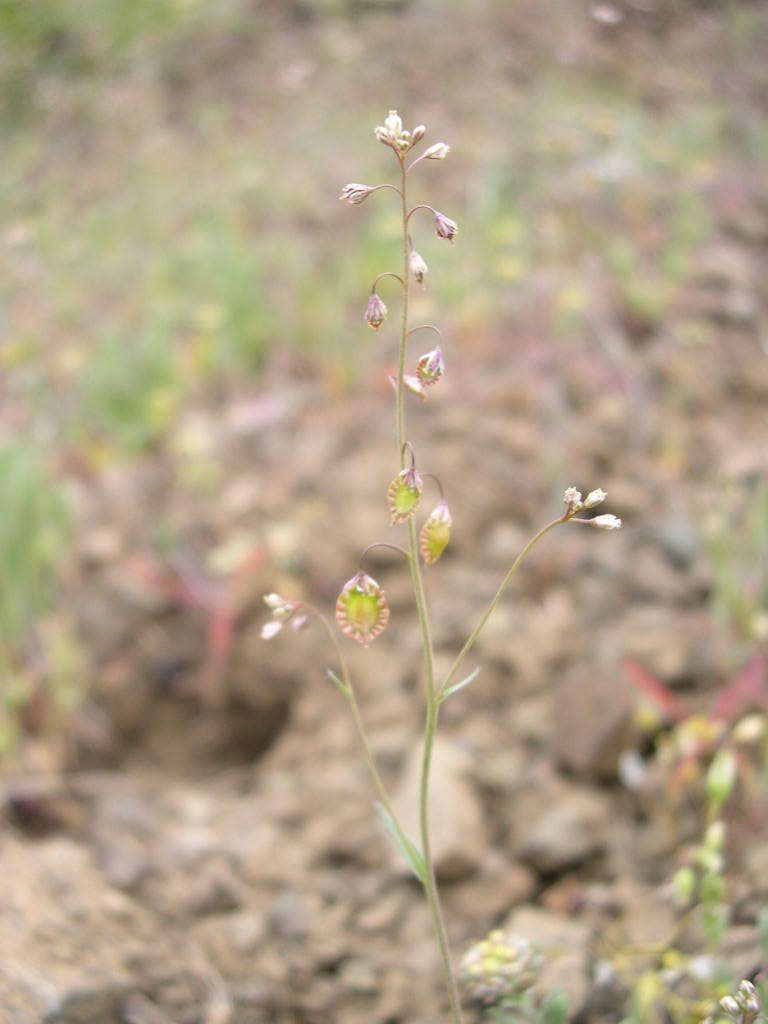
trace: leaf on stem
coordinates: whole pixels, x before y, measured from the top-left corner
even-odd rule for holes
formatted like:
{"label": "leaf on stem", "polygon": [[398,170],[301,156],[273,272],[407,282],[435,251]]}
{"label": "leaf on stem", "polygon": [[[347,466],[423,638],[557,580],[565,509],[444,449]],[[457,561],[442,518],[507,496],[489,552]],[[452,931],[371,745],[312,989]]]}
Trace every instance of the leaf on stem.
{"label": "leaf on stem", "polygon": [[327,677],[337,688],[341,692],[343,696],[348,697],[349,695],[349,690],[345,683],[342,681],[332,669],[328,668],[327,667],[326,672]]}
{"label": "leaf on stem", "polygon": [[388,834],[400,851],[408,865],[422,884],[426,884],[426,868],[421,854],[413,842],[398,829],[392,817],[387,810],[381,803],[376,803],[376,809]]}
{"label": "leaf on stem", "polygon": [[465,678],[459,682],[454,684],[449,687],[441,694],[440,699],[441,702],[451,695],[457,692],[472,683],[478,675],[480,671],[480,666],[478,666]]}

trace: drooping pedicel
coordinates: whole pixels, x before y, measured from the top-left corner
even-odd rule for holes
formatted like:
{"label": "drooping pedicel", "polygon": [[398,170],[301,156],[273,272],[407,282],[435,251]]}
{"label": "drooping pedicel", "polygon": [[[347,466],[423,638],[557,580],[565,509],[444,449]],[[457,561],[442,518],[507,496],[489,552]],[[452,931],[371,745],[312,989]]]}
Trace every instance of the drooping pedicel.
{"label": "drooping pedicel", "polygon": [[345,635],[365,645],[370,644],[386,627],[389,617],[389,609],[384,592],[377,581],[361,570],[345,584],[337,600],[336,607],[336,619],[339,627]]}

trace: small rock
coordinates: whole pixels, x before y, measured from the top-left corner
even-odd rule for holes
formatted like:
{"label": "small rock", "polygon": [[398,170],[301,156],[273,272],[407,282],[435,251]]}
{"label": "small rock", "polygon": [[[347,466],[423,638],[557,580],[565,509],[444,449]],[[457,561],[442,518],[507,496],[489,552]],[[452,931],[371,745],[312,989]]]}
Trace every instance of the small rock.
{"label": "small rock", "polygon": [[363,908],[357,917],[356,923],[359,928],[366,932],[381,932],[385,931],[394,925],[402,916],[406,895],[401,888]]}
{"label": "small rock", "polygon": [[171,1019],[154,1003],[139,993],[132,993],[125,1001],[121,1010],[121,1024],[172,1024]]}
{"label": "small rock", "polygon": [[657,540],[665,555],[676,569],[685,570],[691,567],[701,550],[701,546],[698,534],[689,521],[685,518],[677,516],[669,519],[662,519],[655,529]]}
{"label": "small rock", "polygon": [[514,907],[531,899],[538,888],[536,876],[530,869],[495,852],[490,852],[486,857],[479,874],[463,884],[448,888],[444,897],[449,918],[462,921],[464,927],[478,934],[485,934],[501,916],[509,913]]}
{"label": "small rock", "polygon": [[585,862],[600,852],[604,847],[609,812],[605,797],[588,789],[560,783],[549,793],[539,793],[537,802],[542,809],[537,816],[534,808],[529,807],[517,816],[517,830],[521,835],[515,846],[516,855],[543,875],[552,875]]}
{"label": "small rock", "polygon": [[612,780],[616,778],[621,755],[632,743],[633,696],[624,677],[614,668],[580,673],[564,681],[558,688],[554,704],[554,726],[553,749],[558,763],[578,775],[593,780]]}
{"label": "small rock", "polygon": [[547,960],[532,992],[545,996],[556,990],[561,991],[567,999],[569,1018],[574,1020],[582,1013],[587,1000],[589,989],[588,969],[589,965],[588,944],[590,937],[589,929],[583,923],[533,907],[526,906],[516,909],[501,927],[508,935],[527,939]]}
{"label": "small rock", "polygon": [[722,940],[720,951],[730,966],[734,977],[739,978],[750,977],[765,961],[759,928],[749,925],[738,925],[729,928]]}
{"label": "small rock", "polygon": [[[438,738],[435,743],[430,778],[430,800],[431,846],[437,875],[443,881],[455,881],[467,877],[475,871],[481,862],[487,845],[480,802],[468,777],[470,758],[449,741]],[[422,750],[419,742],[409,756],[394,802],[394,807],[405,832],[416,841],[419,834],[419,794]],[[398,869],[404,873],[409,871],[399,851],[393,850]]]}
{"label": "small rock", "polygon": [[352,958],[343,963],[338,976],[338,982],[342,991],[365,995],[373,994],[378,990],[379,982],[376,972],[372,965],[361,958]]}
{"label": "small rock", "polygon": [[270,919],[273,927],[278,934],[287,938],[300,938],[305,936],[309,933],[311,912],[306,902],[298,892],[292,889],[284,889],[277,895],[270,909]]}
{"label": "small rock", "polygon": [[125,892],[135,892],[150,872],[150,861],[145,847],[133,837],[129,835],[121,835],[116,841],[103,843],[99,851],[100,866],[106,880],[112,885]]}
{"label": "small rock", "polygon": [[675,611],[673,616],[668,609],[661,606],[645,605],[631,609],[622,622],[623,651],[626,656],[641,663],[645,668],[668,685],[689,685],[696,680],[710,680],[718,674],[718,651],[716,647],[716,635],[709,613]]}
{"label": "small rock", "polygon": [[677,917],[669,901],[663,900],[659,891],[625,878],[617,884],[613,891],[613,895],[621,909],[619,923],[621,929],[622,941],[630,947],[652,947],[666,944],[674,933]]}

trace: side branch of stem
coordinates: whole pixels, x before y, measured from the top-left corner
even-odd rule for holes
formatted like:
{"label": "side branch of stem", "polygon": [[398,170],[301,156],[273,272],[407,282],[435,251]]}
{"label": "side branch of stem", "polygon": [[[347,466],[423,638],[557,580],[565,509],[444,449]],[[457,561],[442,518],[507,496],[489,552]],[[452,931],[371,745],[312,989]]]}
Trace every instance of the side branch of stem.
{"label": "side branch of stem", "polygon": [[570,514],[566,514],[550,522],[533,536],[524,547],[509,570],[475,629],[467,640],[454,661],[445,679],[438,690],[438,696],[444,692],[454,679],[464,659],[473,646],[512,580],[517,570],[538,541],[558,525],[568,521]]}

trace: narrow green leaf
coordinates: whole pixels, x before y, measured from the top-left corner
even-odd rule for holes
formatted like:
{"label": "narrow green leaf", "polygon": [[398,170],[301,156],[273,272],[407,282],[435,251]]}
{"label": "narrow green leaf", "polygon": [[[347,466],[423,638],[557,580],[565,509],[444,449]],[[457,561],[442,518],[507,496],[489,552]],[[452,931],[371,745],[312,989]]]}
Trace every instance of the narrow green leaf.
{"label": "narrow green leaf", "polygon": [[465,678],[459,682],[450,686],[440,697],[441,702],[451,695],[457,692],[472,683],[479,673],[481,668],[478,666]]}
{"label": "narrow green leaf", "polygon": [[541,1009],[541,1016],[544,1024],[565,1024],[568,1016],[568,1006],[567,999],[561,991],[557,990],[546,998]]}
{"label": "narrow green leaf", "polygon": [[388,834],[400,851],[409,866],[415,875],[422,883],[426,885],[426,868],[421,854],[413,842],[406,836],[399,832],[390,814],[382,804],[376,803],[376,809]]}
{"label": "narrow green leaf", "polygon": [[345,697],[349,696],[349,692],[347,687],[344,682],[340,679],[332,669],[328,668],[327,667],[326,672],[328,678]]}

